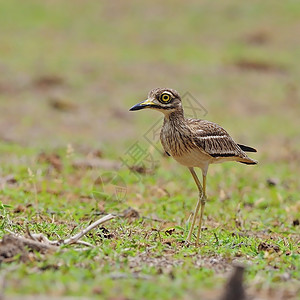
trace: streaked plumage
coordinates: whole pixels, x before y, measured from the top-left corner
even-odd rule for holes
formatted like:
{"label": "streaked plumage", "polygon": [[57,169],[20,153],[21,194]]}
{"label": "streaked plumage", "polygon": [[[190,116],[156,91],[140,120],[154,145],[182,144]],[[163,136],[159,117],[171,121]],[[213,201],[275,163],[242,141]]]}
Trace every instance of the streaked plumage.
{"label": "streaked plumage", "polygon": [[[177,112],[169,115],[164,119],[164,123],[161,132],[160,137],[164,150],[174,157],[175,160],[184,165],[190,167],[199,167],[205,172],[209,164],[216,163],[220,163],[226,161],[235,161],[247,164],[256,164],[257,162],[248,157],[246,153],[241,149],[254,149],[250,147],[236,144],[227,132],[223,128],[216,124],[205,120],[190,119],[186,119]],[[189,159],[193,156],[196,158]]]}
{"label": "streaked plumage", "polygon": [[[130,110],[139,110],[145,108],[150,108],[161,111],[165,116],[160,135],[160,139],[163,147],[166,153],[174,158],[179,163],[188,167],[198,187],[200,195],[195,212],[192,225],[188,237],[188,242],[191,237],[192,232],[199,209],[201,207],[200,221],[197,238],[197,244],[199,236],[206,197],[206,176],[209,164],[218,163],[229,161],[234,161],[251,165],[257,164],[257,161],[249,158],[245,152],[256,152],[255,148],[235,143],[226,130],[217,124],[206,120],[190,119],[185,119],[180,96],[176,90],[165,88],[156,88],[149,92],[148,99],[132,107]],[[203,176],[203,189],[193,168],[195,167],[201,168]]]}

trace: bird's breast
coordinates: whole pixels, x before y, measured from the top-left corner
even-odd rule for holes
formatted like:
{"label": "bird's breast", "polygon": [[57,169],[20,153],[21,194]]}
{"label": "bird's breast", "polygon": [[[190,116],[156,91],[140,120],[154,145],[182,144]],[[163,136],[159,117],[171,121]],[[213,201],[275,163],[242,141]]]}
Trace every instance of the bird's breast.
{"label": "bird's breast", "polygon": [[212,158],[209,155],[197,148],[192,148],[189,152],[185,152],[183,153],[179,156],[173,156],[174,159],[179,163],[185,166],[190,167],[200,167],[201,169],[205,169],[212,161],[211,162]]}
{"label": "bird's breast", "polygon": [[174,158],[177,157],[183,156],[185,153],[189,153],[191,150],[195,148],[195,144],[192,140],[190,132],[184,128],[177,128],[168,124],[164,124],[161,131],[160,135],[160,139],[163,147],[165,151],[172,155]]}
{"label": "bird's breast", "polygon": [[160,136],[161,142],[164,149],[167,152],[178,162],[183,165],[189,167],[197,167],[204,168],[209,164],[211,160],[211,156],[206,153],[198,148],[195,144],[192,139],[192,134],[188,128],[175,127],[168,124],[164,124],[161,131]]}

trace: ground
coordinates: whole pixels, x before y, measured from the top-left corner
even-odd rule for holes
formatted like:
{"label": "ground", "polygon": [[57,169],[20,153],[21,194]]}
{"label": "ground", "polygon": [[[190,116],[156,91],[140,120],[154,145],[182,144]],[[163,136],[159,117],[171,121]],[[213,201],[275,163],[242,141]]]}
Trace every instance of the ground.
{"label": "ground", "polygon": [[[95,246],[84,249],[78,245],[59,246],[56,251],[40,253],[19,245],[10,246],[3,240],[0,248],[2,296],[14,298],[36,295],[58,298],[67,296],[112,299],[216,299],[221,292],[234,264],[244,264],[246,292],[258,299],[299,299],[299,219],[300,125],[300,70],[298,33],[300,29],[300,3],[292,0],[276,3],[272,1],[223,1],[219,3],[208,1],[143,1],[99,3],[95,1],[0,1],[0,71],[0,186],[1,238],[10,233],[26,236],[41,233],[50,240],[62,240],[77,233],[102,216],[111,213],[117,216],[86,235],[83,240]],[[208,200],[200,247],[183,245],[188,231],[188,220],[197,200],[197,189],[187,169],[162,153],[158,138],[162,116],[152,111],[128,112],[129,107],[145,99],[149,90],[157,86],[174,88],[182,94],[185,111],[189,116],[208,119],[224,126],[236,141],[257,148],[258,153],[250,156],[260,162],[256,167],[230,163],[210,166],[207,182]]]}

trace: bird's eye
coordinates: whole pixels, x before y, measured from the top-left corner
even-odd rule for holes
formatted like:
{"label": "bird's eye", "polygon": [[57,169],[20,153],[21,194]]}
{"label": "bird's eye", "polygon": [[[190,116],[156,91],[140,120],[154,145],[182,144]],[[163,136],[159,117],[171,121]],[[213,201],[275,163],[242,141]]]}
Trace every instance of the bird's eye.
{"label": "bird's eye", "polygon": [[165,93],[163,93],[160,98],[161,101],[165,103],[169,102],[171,100],[171,96],[169,94]]}

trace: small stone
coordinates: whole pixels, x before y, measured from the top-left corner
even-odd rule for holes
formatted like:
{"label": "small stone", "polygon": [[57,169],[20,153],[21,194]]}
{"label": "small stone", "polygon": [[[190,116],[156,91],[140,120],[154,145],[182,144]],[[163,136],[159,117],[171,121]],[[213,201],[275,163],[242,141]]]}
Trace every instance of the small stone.
{"label": "small stone", "polygon": [[289,273],[284,273],[280,275],[280,279],[283,281],[288,281],[291,277]]}
{"label": "small stone", "polygon": [[279,179],[277,178],[268,178],[267,181],[267,185],[270,187],[277,186],[279,183]]}

